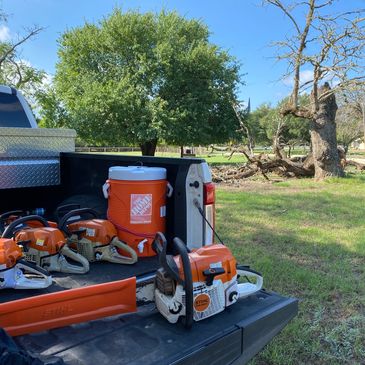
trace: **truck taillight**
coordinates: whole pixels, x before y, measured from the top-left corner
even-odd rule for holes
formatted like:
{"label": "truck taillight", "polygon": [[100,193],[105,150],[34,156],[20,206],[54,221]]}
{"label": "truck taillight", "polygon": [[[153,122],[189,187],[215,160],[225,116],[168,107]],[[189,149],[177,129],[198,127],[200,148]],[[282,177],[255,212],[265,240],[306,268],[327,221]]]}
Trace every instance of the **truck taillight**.
{"label": "truck taillight", "polygon": [[210,205],[215,203],[215,187],[214,183],[210,182],[211,183],[205,183],[204,186],[204,205]]}
{"label": "truck taillight", "polygon": [[204,211],[205,217],[209,224],[206,221],[205,226],[205,245],[214,244],[214,234],[211,226],[214,230],[215,222],[215,185],[212,183],[204,183],[203,195]]}

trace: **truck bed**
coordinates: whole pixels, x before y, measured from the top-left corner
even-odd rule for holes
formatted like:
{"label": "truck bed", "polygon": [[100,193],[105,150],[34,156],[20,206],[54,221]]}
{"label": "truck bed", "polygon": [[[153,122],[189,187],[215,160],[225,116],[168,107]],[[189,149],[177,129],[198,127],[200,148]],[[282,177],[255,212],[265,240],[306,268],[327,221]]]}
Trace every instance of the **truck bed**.
{"label": "truck bed", "polygon": [[143,308],[136,314],[115,317],[52,330],[38,334],[16,337],[16,343],[23,349],[54,364],[59,357],[67,364],[71,365],[102,364],[195,364],[214,364],[218,365],[227,364],[244,364],[256,354],[297,314],[298,306],[297,300],[283,297],[275,293],[262,291],[256,295],[242,300],[223,312],[205,321],[195,322],[192,329],[188,331],[180,324],[170,324],[158,313],[152,305]]}

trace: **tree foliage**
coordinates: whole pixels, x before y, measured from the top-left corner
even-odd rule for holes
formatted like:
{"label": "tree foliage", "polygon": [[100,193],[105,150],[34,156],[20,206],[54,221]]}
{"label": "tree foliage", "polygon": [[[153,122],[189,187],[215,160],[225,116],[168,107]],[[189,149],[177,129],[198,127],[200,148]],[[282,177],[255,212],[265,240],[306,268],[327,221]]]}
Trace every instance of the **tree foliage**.
{"label": "tree foliage", "polygon": [[209,42],[209,32],[206,26],[197,20],[188,20],[173,12],[150,13],[142,14],[132,11],[123,13],[117,8],[111,15],[97,24],[87,23],[81,27],[70,30],[63,34],[59,42],[59,59],[56,69],[55,88],[58,105],[68,112],[67,125],[76,129],[81,137],[89,143],[119,145],[123,143],[135,143],[141,146],[142,152],[153,153],[156,142],[161,139],[170,144],[180,145],[187,144],[204,144],[224,142],[235,134],[238,124],[230,103],[235,99],[235,88],[239,81],[238,66],[234,59],[226,52]]}
{"label": "tree foliage", "polygon": [[[278,105],[274,107],[266,103],[261,105],[253,112],[249,115],[249,124],[253,133],[256,144],[272,145],[275,138],[280,134],[279,138],[282,146],[308,144],[310,143],[309,122],[306,118],[297,118],[291,115],[283,116],[281,112],[282,108],[287,102],[287,98],[284,98]],[[303,94],[300,98],[300,103],[303,105],[308,103],[308,96]]]}

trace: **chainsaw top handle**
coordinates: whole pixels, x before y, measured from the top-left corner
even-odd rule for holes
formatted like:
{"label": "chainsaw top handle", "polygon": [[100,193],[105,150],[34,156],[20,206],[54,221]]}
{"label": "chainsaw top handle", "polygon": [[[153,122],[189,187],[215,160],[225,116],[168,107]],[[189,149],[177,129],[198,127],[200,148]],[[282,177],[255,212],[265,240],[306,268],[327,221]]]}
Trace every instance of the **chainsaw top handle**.
{"label": "chainsaw top handle", "polygon": [[50,226],[47,220],[40,216],[36,215],[31,215],[27,216],[21,217],[15,220],[7,226],[2,235],[3,238],[12,238],[15,232],[17,227],[22,224],[31,221],[36,221],[41,223],[44,227],[48,227]]}
{"label": "chainsaw top handle", "polygon": [[72,223],[82,220],[82,216],[88,215],[93,217],[94,218],[98,218],[98,214],[94,209],[88,208],[81,208],[79,209],[75,209],[70,211],[63,216],[60,220],[58,224],[59,229],[69,236],[72,234],[69,230],[67,226],[69,218],[76,217],[76,219],[72,220]]}
{"label": "chainsaw top handle", "polygon": [[153,243],[153,247],[158,255],[160,264],[172,278],[182,285],[185,291],[185,304],[186,312],[184,322],[185,328],[191,328],[193,321],[193,283],[191,267],[187,247],[181,239],[177,237],[173,238],[171,250],[177,252],[181,259],[184,279],[180,278],[179,270],[172,255],[167,255],[167,248],[168,244],[164,235],[160,232],[158,232]]}

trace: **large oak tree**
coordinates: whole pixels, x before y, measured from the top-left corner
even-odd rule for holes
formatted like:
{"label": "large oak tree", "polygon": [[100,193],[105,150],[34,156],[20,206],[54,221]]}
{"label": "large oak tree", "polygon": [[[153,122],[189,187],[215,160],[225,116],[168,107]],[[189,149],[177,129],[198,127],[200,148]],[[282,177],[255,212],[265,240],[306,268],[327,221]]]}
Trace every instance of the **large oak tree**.
{"label": "large oak tree", "polygon": [[93,144],[121,145],[121,143],[138,144],[144,155],[153,155],[158,141],[163,140],[168,143],[177,145],[190,144],[204,144],[224,142],[233,135],[239,126],[231,105],[235,98],[235,89],[239,80],[238,65],[232,57],[209,41],[209,31],[201,21],[185,19],[174,12],[148,13],[143,14],[133,11],[123,13],[118,9],[97,24],[87,23],[81,27],[70,30],[63,34],[59,41],[59,60],[56,68],[55,83],[55,90],[61,105],[67,112],[67,126],[75,128],[82,139]]}

